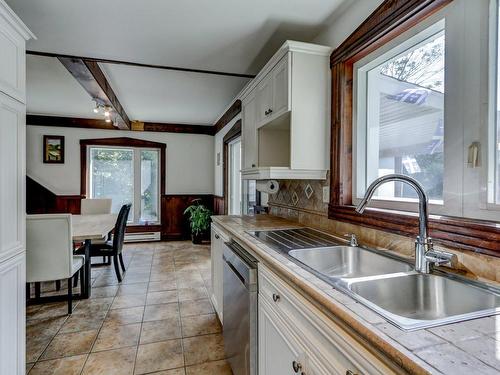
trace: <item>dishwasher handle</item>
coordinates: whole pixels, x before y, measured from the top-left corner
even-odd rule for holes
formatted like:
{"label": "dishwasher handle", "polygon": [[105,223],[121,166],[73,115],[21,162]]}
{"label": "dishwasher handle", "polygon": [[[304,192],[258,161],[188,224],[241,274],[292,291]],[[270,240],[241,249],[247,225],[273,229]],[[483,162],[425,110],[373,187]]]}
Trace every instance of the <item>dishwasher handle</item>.
{"label": "dishwasher handle", "polygon": [[235,275],[247,289],[251,289],[253,285],[256,285],[257,281],[257,261],[238,245],[234,243],[225,243],[224,246],[223,259],[227,266]]}

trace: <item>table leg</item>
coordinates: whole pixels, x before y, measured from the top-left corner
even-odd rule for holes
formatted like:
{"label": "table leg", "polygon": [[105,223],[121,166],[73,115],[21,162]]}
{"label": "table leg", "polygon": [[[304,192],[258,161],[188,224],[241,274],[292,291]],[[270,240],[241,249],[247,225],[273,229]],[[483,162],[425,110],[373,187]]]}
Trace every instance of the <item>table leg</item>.
{"label": "table leg", "polygon": [[90,252],[91,240],[85,240],[84,246],[85,252],[85,280],[82,280],[83,291],[82,294],[83,298],[87,299],[90,298],[91,294],[91,263]]}

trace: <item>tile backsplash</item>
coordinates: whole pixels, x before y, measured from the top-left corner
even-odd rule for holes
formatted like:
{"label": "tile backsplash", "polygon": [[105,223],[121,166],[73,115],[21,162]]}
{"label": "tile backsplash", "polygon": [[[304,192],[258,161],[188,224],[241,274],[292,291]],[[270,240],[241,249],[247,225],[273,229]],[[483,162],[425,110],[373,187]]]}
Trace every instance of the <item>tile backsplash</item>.
{"label": "tile backsplash", "polygon": [[328,203],[323,203],[323,187],[328,186],[328,179],[324,180],[279,180],[280,187],[278,193],[270,195],[268,203],[270,207],[271,211],[280,208],[287,208],[292,211],[297,210],[306,210],[326,214],[328,209]]}

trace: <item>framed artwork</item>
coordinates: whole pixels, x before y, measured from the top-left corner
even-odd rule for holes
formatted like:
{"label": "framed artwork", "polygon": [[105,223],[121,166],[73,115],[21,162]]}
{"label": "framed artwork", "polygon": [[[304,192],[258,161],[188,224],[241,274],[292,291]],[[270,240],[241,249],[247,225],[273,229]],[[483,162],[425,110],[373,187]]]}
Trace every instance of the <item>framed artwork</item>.
{"label": "framed artwork", "polygon": [[64,136],[44,135],[43,140],[43,163],[60,164],[64,164]]}

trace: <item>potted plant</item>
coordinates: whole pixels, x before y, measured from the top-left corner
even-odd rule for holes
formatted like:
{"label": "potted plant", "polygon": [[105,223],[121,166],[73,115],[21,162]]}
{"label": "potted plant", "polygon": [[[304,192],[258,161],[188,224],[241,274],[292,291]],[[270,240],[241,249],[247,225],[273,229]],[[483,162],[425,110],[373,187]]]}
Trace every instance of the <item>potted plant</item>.
{"label": "potted plant", "polygon": [[209,230],[210,226],[212,212],[205,206],[201,204],[201,200],[198,199],[193,201],[193,204],[188,207],[184,212],[184,214],[189,215],[189,218],[191,230],[192,241],[194,244],[198,244],[202,243],[203,236]]}

